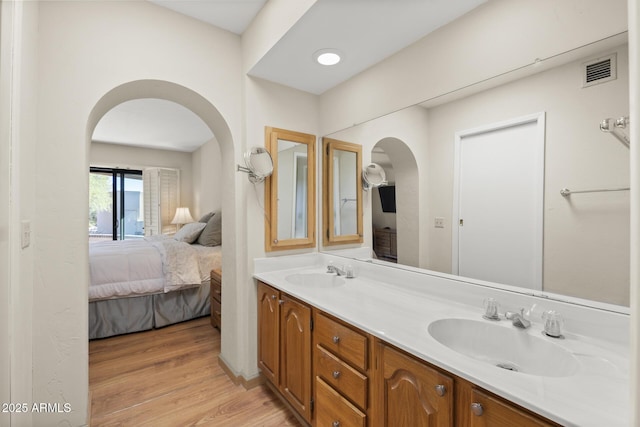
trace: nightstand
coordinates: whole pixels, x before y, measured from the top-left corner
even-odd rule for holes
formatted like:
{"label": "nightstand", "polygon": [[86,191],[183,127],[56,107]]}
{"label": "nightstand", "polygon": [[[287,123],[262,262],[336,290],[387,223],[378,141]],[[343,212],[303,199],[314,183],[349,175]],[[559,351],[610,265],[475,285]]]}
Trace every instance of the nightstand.
{"label": "nightstand", "polygon": [[222,274],[221,269],[213,269],[210,274],[211,279],[210,282],[210,294],[211,316],[211,322],[212,326],[216,328],[221,329],[221,294],[222,290],[221,283],[221,276]]}

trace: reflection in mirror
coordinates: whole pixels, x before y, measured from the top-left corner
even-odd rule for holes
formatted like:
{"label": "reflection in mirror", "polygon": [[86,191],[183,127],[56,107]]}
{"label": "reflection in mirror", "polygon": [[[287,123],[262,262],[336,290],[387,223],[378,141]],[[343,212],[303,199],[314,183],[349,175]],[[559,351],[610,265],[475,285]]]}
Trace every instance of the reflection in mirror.
{"label": "reflection in mirror", "polygon": [[363,177],[363,186],[366,191],[372,188],[376,188],[387,184],[386,174],[383,168],[379,164],[373,163],[369,163],[363,170],[362,179]]}
{"label": "reflection in mirror", "polygon": [[362,146],[332,139],[324,138],[323,143],[324,158],[323,163],[323,207],[323,227],[324,231],[323,237],[324,245],[333,245],[351,243],[359,243],[363,242],[362,223],[362,202],[361,155]]}
{"label": "reflection in mirror", "polygon": [[[629,150],[609,134],[600,130],[599,126],[607,117],[626,117],[629,113],[629,83],[626,33],[553,57],[550,65],[543,61],[527,70],[513,71],[518,78],[510,79],[505,75],[500,75],[501,84],[489,88],[486,81],[479,85],[482,89],[475,92],[469,87],[464,88],[465,96],[450,94],[445,99],[434,99],[332,134],[332,138],[345,139],[362,145],[365,159],[377,162],[377,151],[385,151],[393,165],[383,167],[392,173],[390,180],[396,184],[398,221],[391,221],[397,225],[397,263],[423,268],[426,273],[453,273],[456,245],[454,229],[462,226],[456,220],[460,211],[454,211],[455,178],[454,167],[456,134],[540,112],[545,114],[544,130],[542,252],[542,291],[551,298],[574,297],[586,304],[590,301],[615,305],[607,307],[624,312],[629,304],[629,191],[582,192],[563,197],[560,189],[585,190],[629,187]],[[404,184],[398,184],[399,176],[409,170],[407,156],[395,155],[394,148],[407,146],[416,161],[416,188],[412,189],[417,205],[409,210],[404,204],[410,201],[401,194]],[[615,76],[594,84],[583,84],[585,65],[611,57],[617,64]],[[373,218],[380,217],[373,200],[363,208],[366,222],[364,245],[374,247],[375,242]],[[482,209],[490,216],[494,212],[506,213],[517,198],[509,191]],[[417,221],[411,228],[418,242],[410,242],[411,234],[401,231],[404,221]],[[525,290],[505,281],[495,280],[500,286],[511,285],[513,290]],[[491,267],[496,270],[509,267],[505,262]],[[500,162],[512,164],[508,156],[502,156]],[[500,244],[488,238],[487,245]],[[480,283],[479,278],[471,277],[470,282]],[[484,171],[489,174],[493,169],[488,167]],[[416,254],[412,260],[407,254]],[[406,249],[410,243],[414,249]]]}
{"label": "reflection in mirror", "polygon": [[267,127],[265,131],[265,140],[267,147],[273,158],[274,166],[274,173],[265,181],[265,211],[269,213],[265,220],[265,246],[267,251],[315,247],[315,136],[297,132]]}

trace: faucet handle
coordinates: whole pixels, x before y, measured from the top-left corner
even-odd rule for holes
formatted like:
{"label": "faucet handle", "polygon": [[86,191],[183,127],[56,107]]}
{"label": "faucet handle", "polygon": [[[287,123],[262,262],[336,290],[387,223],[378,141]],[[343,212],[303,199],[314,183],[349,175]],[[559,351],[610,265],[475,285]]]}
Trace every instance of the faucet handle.
{"label": "faucet handle", "polygon": [[499,304],[494,298],[488,298],[484,300],[483,304],[485,311],[483,318],[490,320],[500,320],[498,312]]}
{"label": "faucet handle", "polygon": [[548,310],[543,313],[542,318],[544,322],[544,329],[543,333],[548,336],[554,338],[564,338],[562,334],[562,329],[564,325],[564,320],[562,316],[557,312],[553,310]]}

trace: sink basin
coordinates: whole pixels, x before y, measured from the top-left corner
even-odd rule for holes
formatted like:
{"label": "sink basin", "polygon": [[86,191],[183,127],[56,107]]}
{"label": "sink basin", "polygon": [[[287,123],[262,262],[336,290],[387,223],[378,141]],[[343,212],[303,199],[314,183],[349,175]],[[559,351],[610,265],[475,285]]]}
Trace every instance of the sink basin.
{"label": "sink basin", "polygon": [[293,284],[319,288],[329,288],[344,285],[345,279],[334,274],[326,273],[295,273],[285,277],[285,280]]}
{"label": "sink basin", "polygon": [[577,372],[579,365],[574,356],[568,351],[545,338],[535,336],[528,330],[519,330],[512,326],[510,322],[503,325],[495,324],[488,321],[479,321],[464,319],[441,319],[430,324],[428,330],[431,336],[442,344],[457,352],[467,356],[503,369],[537,376],[558,377],[571,376]]}

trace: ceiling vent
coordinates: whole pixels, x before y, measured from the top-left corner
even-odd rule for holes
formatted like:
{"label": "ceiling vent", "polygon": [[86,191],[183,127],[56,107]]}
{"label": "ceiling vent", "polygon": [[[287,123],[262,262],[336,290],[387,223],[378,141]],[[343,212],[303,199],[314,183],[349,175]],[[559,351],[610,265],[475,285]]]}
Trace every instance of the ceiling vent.
{"label": "ceiling vent", "polygon": [[587,87],[617,79],[616,65],[617,59],[617,54],[613,52],[613,54],[590,61],[583,64],[583,87]]}

